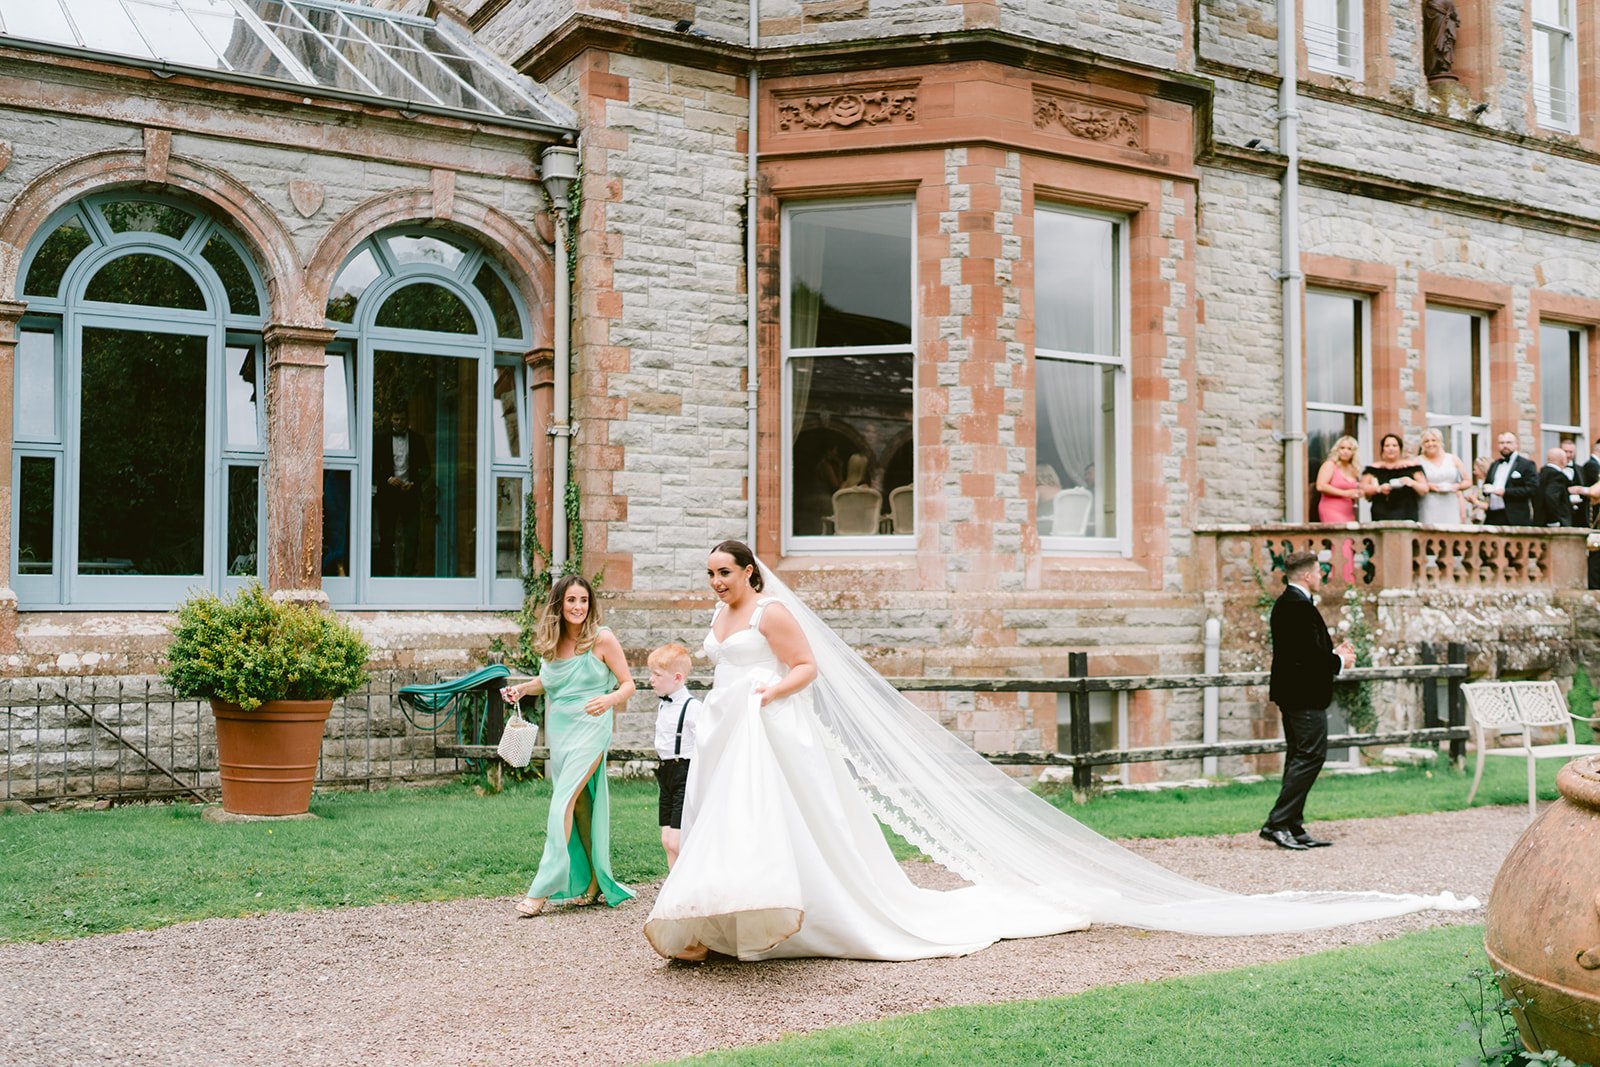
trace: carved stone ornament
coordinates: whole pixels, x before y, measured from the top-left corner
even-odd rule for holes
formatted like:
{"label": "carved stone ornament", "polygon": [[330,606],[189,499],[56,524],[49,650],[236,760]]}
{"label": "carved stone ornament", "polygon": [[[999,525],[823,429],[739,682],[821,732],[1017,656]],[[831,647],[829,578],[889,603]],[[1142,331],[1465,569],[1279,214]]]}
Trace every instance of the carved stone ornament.
{"label": "carved stone ornament", "polygon": [[297,212],[304,218],[310,218],[318,212],[324,203],[324,188],[321,183],[309,180],[297,179],[289,181],[290,199]]}
{"label": "carved stone ornament", "polygon": [[0,171],[4,171],[11,160],[13,153],[11,145],[5,141],[0,141]]}
{"label": "carved stone ornament", "polygon": [[1056,94],[1036,91],[1034,97],[1034,125],[1042,130],[1058,127],[1074,137],[1120,146],[1138,148],[1143,147],[1142,115],[1137,111],[1112,107]]}
{"label": "carved stone ornament", "polygon": [[777,124],[780,131],[817,130],[832,128],[848,129],[858,126],[878,126],[898,119],[908,123],[916,121],[917,94],[914,88],[883,87],[823,95],[814,95],[780,99],[777,103]]}

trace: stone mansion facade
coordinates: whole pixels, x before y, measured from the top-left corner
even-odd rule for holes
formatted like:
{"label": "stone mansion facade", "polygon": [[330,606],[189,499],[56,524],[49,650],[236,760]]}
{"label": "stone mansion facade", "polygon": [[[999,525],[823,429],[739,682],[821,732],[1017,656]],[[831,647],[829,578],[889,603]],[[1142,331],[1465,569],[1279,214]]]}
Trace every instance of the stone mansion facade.
{"label": "stone mansion facade", "polygon": [[[1413,662],[1421,642],[1466,641],[1478,673],[1551,674],[1600,663],[1600,616],[1584,583],[1581,532],[1310,528],[1313,474],[1335,438],[1441,430],[1468,462],[1509,429],[1537,461],[1562,436],[1589,454],[1600,418],[1593,336],[1600,325],[1600,31],[1592,5],[1563,0],[1217,0],[751,0],[381,0],[159,0],[172,26],[142,25],[132,0],[0,0],[0,653],[11,676],[152,671],[168,608],[191,586],[226,589],[249,576],[352,614],[391,668],[452,668],[480,658],[518,603],[526,500],[542,544],[566,547],[570,480],[587,573],[601,574],[605,606],[630,651],[699,636],[711,604],[701,576],[708,545],[742,537],[888,675],[1062,675],[1069,652],[1088,650],[1095,675],[1198,671],[1207,619],[1221,620],[1223,666],[1264,663],[1258,600],[1284,547],[1355,548],[1362,566],[1334,574],[1326,613],[1368,612],[1380,662]],[[1054,698],[975,695],[929,706],[980,749],[1053,749],[1061,713]],[[1095,704],[1097,738],[1108,747],[1200,739],[1200,701],[1145,692]],[[1224,710],[1224,736],[1275,733],[1264,697]],[[52,5],[129,13],[121,36],[43,14]],[[576,149],[575,181],[546,183]],[[1415,714],[1397,693],[1390,719]]]}

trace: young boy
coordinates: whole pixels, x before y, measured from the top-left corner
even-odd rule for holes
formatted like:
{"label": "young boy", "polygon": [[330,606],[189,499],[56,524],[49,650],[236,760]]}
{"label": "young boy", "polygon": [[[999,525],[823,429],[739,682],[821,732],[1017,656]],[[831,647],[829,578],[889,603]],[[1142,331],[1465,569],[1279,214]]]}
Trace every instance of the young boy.
{"label": "young boy", "polygon": [[661,698],[655,732],[655,746],[658,754],[659,818],[662,842],[670,869],[675,863],[680,850],[682,816],[690,761],[694,752],[695,718],[702,703],[688,692],[684,682],[691,667],[691,655],[681,644],[669,643],[654,650],[648,657],[650,688]]}

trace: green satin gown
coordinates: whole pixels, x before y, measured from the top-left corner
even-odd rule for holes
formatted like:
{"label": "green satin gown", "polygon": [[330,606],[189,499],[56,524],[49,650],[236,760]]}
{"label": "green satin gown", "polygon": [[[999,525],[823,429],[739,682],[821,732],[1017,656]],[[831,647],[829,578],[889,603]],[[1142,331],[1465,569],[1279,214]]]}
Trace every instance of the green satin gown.
{"label": "green satin gown", "polygon": [[591,835],[594,871],[605,902],[613,908],[635,894],[615,880],[610,868],[610,816],[605,754],[613,738],[613,709],[592,717],[583,710],[588,701],[616,690],[619,681],[592,650],[567,659],[543,661],[539,674],[546,693],[544,731],[551,754],[549,772],[553,787],[543,854],[527,896],[562,900],[582,896],[590,885],[591,857],[584,852],[574,820],[570,835],[566,831],[566,818],[579,789],[586,789],[592,802]]}

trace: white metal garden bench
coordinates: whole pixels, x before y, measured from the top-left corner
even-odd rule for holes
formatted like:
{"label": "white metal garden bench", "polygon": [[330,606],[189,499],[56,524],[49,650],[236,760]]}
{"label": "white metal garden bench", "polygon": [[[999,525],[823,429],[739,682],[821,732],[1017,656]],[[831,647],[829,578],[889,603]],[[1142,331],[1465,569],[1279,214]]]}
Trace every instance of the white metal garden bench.
{"label": "white metal garden bench", "polygon": [[[1530,818],[1536,813],[1536,763],[1539,758],[1558,757],[1570,760],[1579,756],[1600,753],[1600,745],[1576,743],[1573,719],[1592,723],[1600,719],[1571,715],[1557,683],[1550,681],[1474,682],[1463,685],[1477,756],[1475,776],[1468,798],[1470,806],[1480,785],[1486,756],[1513,756],[1526,758],[1528,773],[1528,799]],[[1564,742],[1535,744],[1533,733],[1536,728],[1560,728],[1564,733]],[[1501,747],[1496,743],[1503,735],[1520,735],[1521,745]]]}

